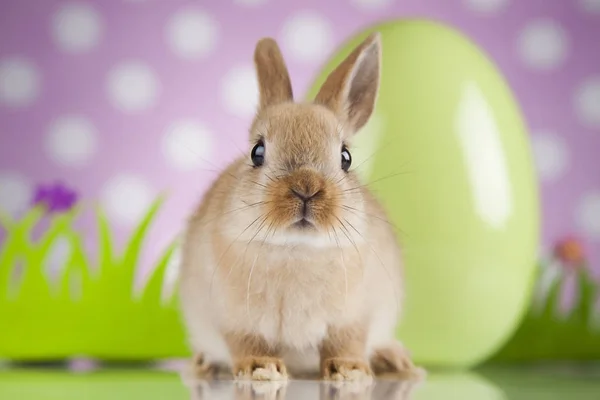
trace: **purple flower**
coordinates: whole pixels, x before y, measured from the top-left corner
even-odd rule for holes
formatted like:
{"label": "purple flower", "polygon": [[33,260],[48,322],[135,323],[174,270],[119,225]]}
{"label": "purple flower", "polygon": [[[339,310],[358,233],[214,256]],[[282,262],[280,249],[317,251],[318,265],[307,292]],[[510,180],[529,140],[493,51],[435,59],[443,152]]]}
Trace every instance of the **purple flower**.
{"label": "purple flower", "polygon": [[33,201],[33,205],[43,205],[49,213],[56,212],[62,212],[70,210],[77,201],[77,193],[60,182],[57,182],[51,185],[38,185],[36,189]]}

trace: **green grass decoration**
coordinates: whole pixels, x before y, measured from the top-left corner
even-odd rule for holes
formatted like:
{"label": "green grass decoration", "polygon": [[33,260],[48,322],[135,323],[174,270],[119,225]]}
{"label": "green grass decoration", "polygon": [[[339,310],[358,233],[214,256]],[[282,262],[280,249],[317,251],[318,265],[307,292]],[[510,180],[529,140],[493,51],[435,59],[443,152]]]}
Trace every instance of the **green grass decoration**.
{"label": "green grass decoration", "polygon": [[[18,222],[5,215],[0,216],[0,224],[6,234],[0,249],[0,358],[28,360],[60,359],[75,356],[87,356],[110,360],[143,360],[156,358],[184,356],[188,353],[182,326],[177,309],[176,296],[163,300],[163,284],[169,261],[175,249],[176,242],[166,248],[140,293],[134,292],[134,280],[141,252],[148,232],[164,200],[159,197],[150,207],[133,232],[121,255],[116,253],[108,220],[100,208],[96,212],[98,231],[98,260],[90,260],[84,249],[82,234],[73,228],[73,223],[81,210],[77,208],[60,213],[48,214],[50,224],[39,240],[33,241],[31,233],[46,215],[46,210],[40,206],[33,207]],[[50,282],[44,271],[45,262],[57,240],[67,240],[71,249],[70,254],[56,282]]]}
{"label": "green grass decoration", "polygon": [[[49,360],[80,356],[94,357],[106,360],[144,360],[188,355],[184,332],[179,315],[176,296],[164,297],[164,284],[168,266],[176,248],[175,241],[164,250],[142,288],[138,291],[134,286],[135,276],[147,234],[165,200],[160,196],[151,205],[132,233],[122,252],[117,253],[109,221],[100,207],[96,211],[98,256],[94,261],[85,253],[82,233],[72,227],[82,209],[78,206],[61,212],[48,213],[43,206],[34,206],[18,221],[0,213],[0,226],[5,232],[5,239],[0,245],[0,358],[20,360]],[[546,302],[531,309],[514,336],[492,361],[519,361],[569,359],[600,359],[600,310],[593,305],[600,300],[600,288],[590,275],[584,261],[565,257],[558,277],[549,288]],[[579,297],[573,309],[560,318],[558,311],[565,270],[576,274]],[[44,269],[47,259],[60,239],[69,243],[70,254],[55,281],[49,279]],[[50,222],[39,239],[33,240],[32,233],[44,219]],[[562,246],[577,256],[578,244],[572,241]],[[541,265],[538,280],[547,268]]]}
{"label": "green grass decoration", "polygon": [[554,281],[549,288],[546,302],[538,309],[532,307],[528,314],[513,337],[503,349],[491,361],[532,361],[575,360],[599,360],[600,353],[600,310],[594,308],[594,302],[599,301],[600,287],[591,276],[587,268],[581,267],[572,272],[576,274],[577,283],[578,299],[572,309],[562,315],[558,311],[560,306],[561,288],[564,283],[560,277]]}

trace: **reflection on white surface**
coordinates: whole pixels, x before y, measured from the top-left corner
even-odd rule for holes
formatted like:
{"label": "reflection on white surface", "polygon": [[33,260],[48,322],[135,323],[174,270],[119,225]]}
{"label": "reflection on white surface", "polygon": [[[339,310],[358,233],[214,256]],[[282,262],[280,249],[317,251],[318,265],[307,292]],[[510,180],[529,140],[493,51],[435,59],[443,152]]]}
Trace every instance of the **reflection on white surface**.
{"label": "reflection on white surface", "polygon": [[385,399],[400,400],[408,400],[412,398],[412,394],[418,386],[416,382],[404,381],[391,381],[359,382],[320,382],[316,381],[260,382],[208,381],[200,381],[189,387],[191,400],[307,400],[381,400]]}
{"label": "reflection on white surface", "polygon": [[497,124],[491,109],[478,86],[473,83],[467,83],[461,95],[456,120],[456,129],[467,167],[474,207],[482,219],[495,228],[499,229],[503,227],[512,210],[512,196],[508,173],[508,168]]}

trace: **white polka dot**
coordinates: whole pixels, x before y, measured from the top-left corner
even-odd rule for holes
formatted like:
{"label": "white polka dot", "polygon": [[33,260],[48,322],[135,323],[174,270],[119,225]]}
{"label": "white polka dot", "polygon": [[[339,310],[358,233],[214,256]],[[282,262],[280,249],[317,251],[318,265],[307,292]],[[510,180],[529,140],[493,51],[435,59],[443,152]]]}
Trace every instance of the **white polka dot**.
{"label": "white polka dot", "polygon": [[160,88],[159,82],[153,70],[147,65],[143,63],[135,61],[127,61],[116,66],[109,72],[107,84],[107,89],[109,97],[115,107],[127,113],[134,113],[143,111],[154,106],[158,99]]}
{"label": "white polka dot", "polygon": [[97,135],[95,127],[86,118],[79,116],[64,116],[56,119],[50,126],[46,140],[46,150],[50,158],[54,161],[60,164],[72,166],[80,166],[89,163],[95,152],[97,143]]}
{"label": "white polka dot", "polygon": [[590,14],[596,14],[600,13],[600,0],[579,0],[579,3],[583,11]]}
{"label": "white polka dot", "polygon": [[509,0],[464,0],[465,5],[472,11],[476,13],[483,14],[491,14],[496,13],[503,10],[508,6]]}
{"label": "white polka dot", "polygon": [[599,76],[589,78],[577,87],[575,94],[574,104],[575,110],[581,122],[587,126],[600,128],[600,76]]}
{"label": "white polka dot", "polygon": [[385,8],[391,5],[395,0],[351,0],[351,3],[357,8],[361,10],[380,10]]}
{"label": "white polka dot", "polygon": [[532,136],[532,145],[534,158],[538,175],[541,180],[547,182],[552,182],[557,180],[563,176],[568,167],[569,157],[567,146],[563,139],[555,134],[543,132]]}
{"label": "white polka dot", "polygon": [[524,64],[532,69],[543,70],[548,70],[555,69],[563,63],[566,57],[568,44],[567,38],[564,30],[556,21],[549,19],[538,19],[529,23],[521,32],[518,39],[518,49],[520,57]]}
{"label": "white polka dot", "polygon": [[8,106],[19,107],[30,105],[38,96],[40,91],[40,77],[37,67],[29,61],[20,57],[12,57],[0,61],[0,102]]}
{"label": "white polka dot", "polygon": [[221,99],[226,110],[233,115],[245,118],[252,116],[256,113],[259,99],[259,92],[257,79],[255,70],[252,65],[234,67],[228,71],[222,79],[221,92]]}
{"label": "white polka dot", "polygon": [[12,216],[16,216],[30,207],[33,199],[33,189],[27,179],[18,173],[6,171],[0,171],[0,209],[3,213],[7,213]]}
{"label": "white polka dot", "polygon": [[175,168],[181,170],[192,170],[197,168],[206,163],[213,152],[213,137],[211,132],[203,125],[193,120],[181,120],[173,123],[168,127],[163,139],[162,145],[163,153],[168,163]]}
{"label": "white polka dot", "polygon": [[234,4],[239,6],[256,7],[261,6],[267,3],[269,1],[267,0],[234,0]]}
{"label": "white polka dot", "polygon": [[296,61],[312,63],[322,62],[332,49],[333,45],[333,29],[329,21],[320,15],[310,11],[303,11],[295,15],[285,22],[282,35],[283,45],[289,53],[290,57]]}
{"label": "white polka dot", "polygon": [[155,193],[149,184],[141,177],[131,174],[122,174],[113,177],[105,185],[102,192],[102,203],[110,219],[119,224],[124,225],[131,225],[139,223],[148,210],[154,199]]}
{"label": "white polka dot", "polygon": [[194,9],[185,9],[179,11],[172,15],[167,24],[165,33],[167,42],[174,53],[182,58],[195,59],[203,57],[207,55],[215,48],[218,37],[218,27],[216,21],[208,14],[202,11]]}
{"label": "white polka dot", "polygon": [[578,225],[582,231],[592,239],[600,242],[600,190],[589,193],[583,196],[578,205],[576,217]]}
{"label": "white polka dot", "polygon": [[99,43],[102,32],[102,22],[100,16],[93,8],[86,4],[73,3],[65,5],[54,15],[52,23],[52,35],[58,47],[64,51],[74,53],[88,51]]}

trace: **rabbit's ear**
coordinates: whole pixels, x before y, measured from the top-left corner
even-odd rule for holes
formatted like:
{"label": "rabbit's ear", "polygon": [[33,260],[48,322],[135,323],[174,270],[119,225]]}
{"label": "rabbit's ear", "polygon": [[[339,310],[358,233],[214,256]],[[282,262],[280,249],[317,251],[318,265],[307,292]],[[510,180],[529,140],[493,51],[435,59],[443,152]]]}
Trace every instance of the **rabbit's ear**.
{"label": "rabbit's ear", "polygon": [[288,71],[279,47],[274,39],[270,38],[264,38],[259,40],[255,48],[254,59],[258,81],[260,97],[259,109],[263,109],[271,105],[286,102],[293,101],[293,93]]}
{"label": "rabbit's ear", "polygon": [[369,35],[326,79],[315,99],[316,103],[324,105],[330,109],[354,132],[358,131],[369,119],[374,109],[379,87],[381,63],[381,41],[380,34],[376,32]]}

